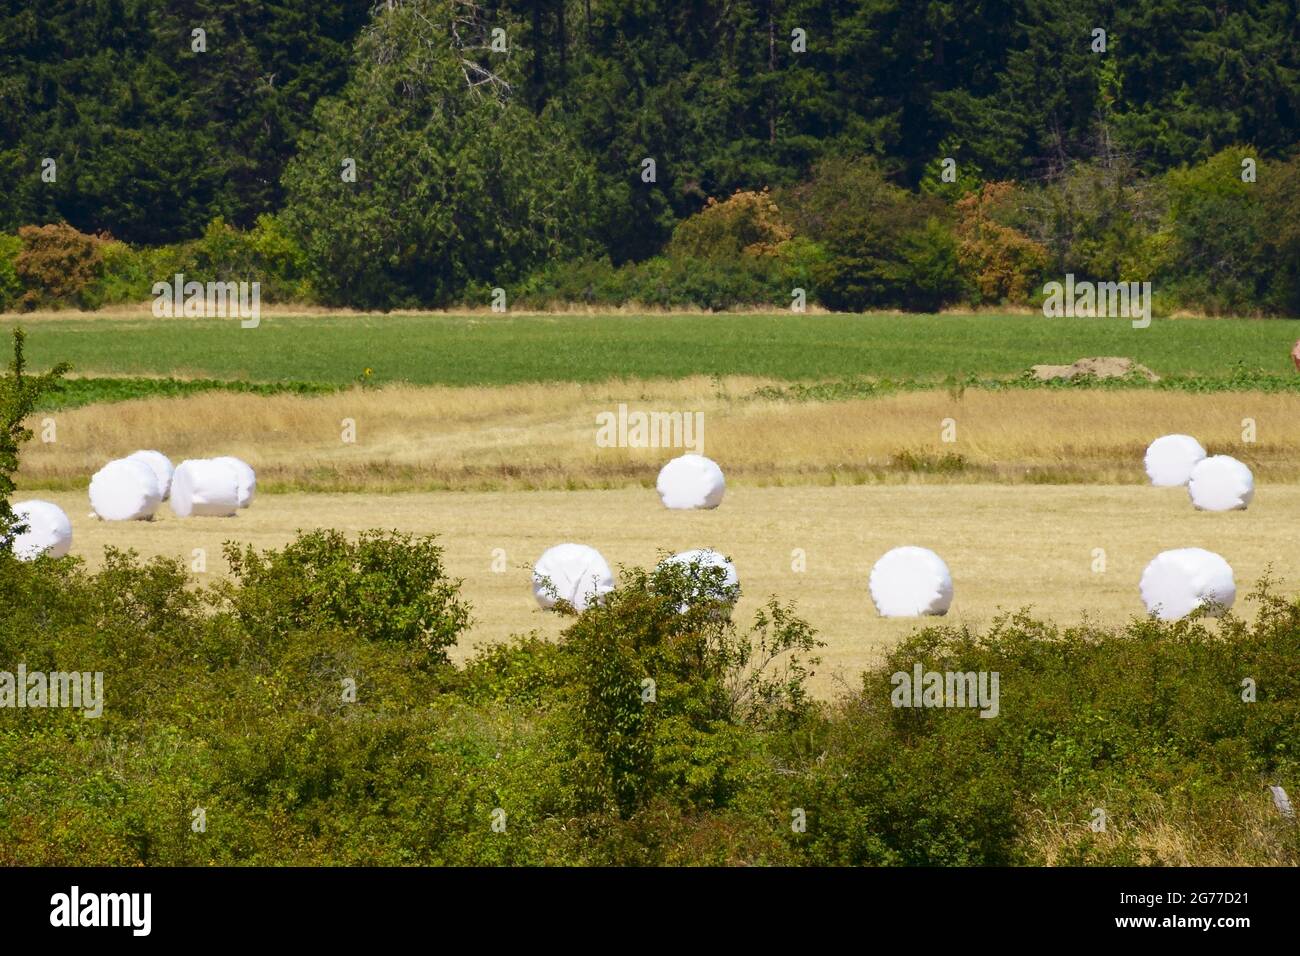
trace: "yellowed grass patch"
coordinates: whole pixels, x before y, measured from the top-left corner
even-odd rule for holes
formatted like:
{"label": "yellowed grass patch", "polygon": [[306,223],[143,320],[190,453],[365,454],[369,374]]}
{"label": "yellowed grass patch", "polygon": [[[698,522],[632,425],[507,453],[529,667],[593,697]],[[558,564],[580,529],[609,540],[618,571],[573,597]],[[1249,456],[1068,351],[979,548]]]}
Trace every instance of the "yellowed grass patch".
{"label": "yellowed grass patch", "polygon": [[[1300,546],[1291,517],[1300,512],[1300,485],[1262,486],[1249,511],[1215,514],[1193,511],[1183,490],[1130,486],[877,485],[846,487],[732,488],[715,511],[673,512],[664,509],[651,489],[397,494],[289,494],[261,496],[235,519],[176,519],[165,504],[154,522],[106,523],[91,519],[85,492],[42,494],[62,506],[74,520],[74,553],[97,563],[106,544],[195,561],[198,548],[207,560],[202,580],[227,572],[219,550],[226,539],[267,547],[283,545],[299,530],[330,526],[350,533],[373,527],[440,533],[450,571],[462,579],[477,622],[456,653],[462,660],[476,644],[535,629],[554,637],[562,622],[537,610],[530,589],[530,565],[548,546],[568,540],[596,546],[611,564],[649,566],[663,553],[710,546],[734,559],[744,591],[738,612],[746,621],[770,594],[795,602],[828,643],[813,688],[823,697],[858,681],[862,670],[919,623],[911,620],[883,620],[875,614],[866,585],[872,563],[891,547],[910,543],[933,548],[945,558],[953,574],[956,595],[948,621],[983,627],[1002,611],[1026,607],[1063,625],[1089,619],[1116,625],[1144,612],[1136,589],[1145,564],[1161,550],[1195,545],[1219,552],[1233,565],[1240,593],[1237,609],[1250,614],[1245,594],[1269,566],[1285,585],[1300,576]],[[493,573],[496,548],[504,552],[506,571]],[[1104,571],[1096,571],[1097,549],[1104,550]]]}
{"label": "yellowed grass patch", "polygon": [[[317,396],[257,396],[216,392],[91,406],[55,414],[57,442],[33,442],[24,452],[22,479],[32,487],[79,487],[103,462],[143,447],[157,448],[174,459],[232,453],[251,461],[266,489],[367,490],[594,488],[652,484],[660,466],[683,448],[598,448],[598,414],[616,412],[621,402],[631,411],[703,414],[703,452],[720,462],[730,482],[741,484],[849,484],[885,481],[1038,483],[1047,482],[1143,483],[1142,456],[1147,444],[1161,433],[1193,433],[1211,452],[1232,454],[1250,464],[1261,482],[1300,479],[1300,394],[1127,391],[965,391],[960,397],[940,389],[824,403],[749,398],[764,381],[745,378],[714,380],[698,377],[679,381],[638,381],[469,388],[396,386]],[[1254,420],[1255,442],[1242,441],[1244,419]],[[345,441],[351,422],[356,441]]]}
{"label": "yellowed grass patch", "polygon": [[[1169,802],[1153,797],[1137,810],[1108,813],[1106,830],[1092,831],[1088,814],[1076,820],[1032,812],[1024,830],[1031,857],[1046,865],[1078,865],[1084,861],[1095,863],[1125,848],[1134,866],[1287,866],[1292,858],[1287,848],[1289,833],[1295,825],[1277,812],[1266,789],[1261,786],[1241,794],[1209,825],[1192,813],[1171,808]],[[1131,802],[1127,793],[1112,801],[1103,793],[1096,798],[1099,806],[1121,807]]]}

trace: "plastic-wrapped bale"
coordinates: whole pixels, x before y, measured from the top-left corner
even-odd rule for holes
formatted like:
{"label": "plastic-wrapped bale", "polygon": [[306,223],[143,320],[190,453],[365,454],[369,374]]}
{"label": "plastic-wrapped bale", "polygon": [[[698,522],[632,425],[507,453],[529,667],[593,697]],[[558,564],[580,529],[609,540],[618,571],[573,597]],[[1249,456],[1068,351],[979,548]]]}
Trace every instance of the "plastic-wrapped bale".
{"label": "plastic-wrapped bale", "polygon": [[686,569],[690,585],[688,600],[680,607],[684,613],[689,607],[690,601],[703,597],[706,592],[706,579],[707,569],[718,568],[722,570],[715,583],[713,574],[708,574],[707,586],[710,595],[727,604],[734,604],[739,597],[740,591],[738,576],[734,565],[722,555],[711,549],[694,549],[673,555],[661,562],[661,567],[670,564],[680,565]]}
{"label": "plastic-wrapped bale", "polygon": [[40,500],[30,500],[14,505],[13,511],[18,523],[25,526],[26,530],[15,537],[13,544],[13,554],[21,560],[30,561],[43,554],[53,558],[61,558],[69,553],[72,541],[72,527],[69,519],[63,510],[55,504]]}
{"label": "plastic-wrapped bale", "polygon": [[1201,548],[1184,548],[1161,552],[1147,566],[1143,573],[1139,588],[1144,605],[1151,615],[1167,621],[1180,619],[1203,604],[1218,605],[1209,611],[1216,616],[1233,604],[1237,592],[1232,570],[1224,558],[1217,554]]}
{"label": "plastic-wrapped bale", "polygon": [[1216,511],[1245,510],[1253,498],[1254,488],[1253,476],[1248,466],[1231,456],[1218,455],[1204,458],[1192,469],[1188,482],[1188,490],[1192,503],[1199,510]]}
{"label": "plastic-wrapped bale", "polygon": [[871,571],[869,587],[873,602],[882,617],[907,617],[927,615],[945,615],[950,606],[954,595],[952,578],[948,566],[935,552],[921,547],[905,546],[890,550],[878,560]]}
{"label": "plastic-wrapped bale", "polygon": [[535,563],[533,573],[533,591],[538,604],[545,609],[553,608],[560,599],[566,601],[579,611],[600,600],[614,589],[614,578],[608,564],[598,551],[588,546],[572,543],[565,543],[549,548]]}
{"label": "plastic-wrapped bale", "polygon": [[222,456],[212,460],[234,469],[237,478],[238,498],[238,507],[242,509],[248,507],[252,502],[256,488],[256,477],[253,468],[242,460],[231,456]]}
{"label": "plastic-wrapped bale", "polygon": [[721,469],[714,461],[701,455],[690,453],[671,460],[660,471],[657,481],[657,490],[665,506],[671,509],[712,509],[719,506],[725,491],[725,480]]}
{"label": "plastic-wrapped bale", "polygon": [[139,450],[128,456],[126,460],[133,460],[140,461],[149,466],[157,479],[162,500],[166,500],[169,496],[171,483],[174,470],[172,463],[166,456],[155,450]]}
{"label": "plastic-wrapped bale", "polygon": [[154,470],[141,460],[118,459],[108,463],[91,477],[89,496],[94,513],[104,520],[116,521],[127,520],[144,520],[152,518],[163,497]]}
{"label": "plastic-wrapped bale", "polygon": [[1181,434],[1172,434],[1159,437],[1149,445],[1143,462],[1152,485],[1165,487],[1178,486],[1186,484],[1195,465],[1206,458],[1207,452],[1195,438]]}
{"label": "plastic-wrapped bale", "polygon": [[173,477],[170,502],[172,510],[178,517],[205,516],[227,517],[235,515],[239,507],[239,486],[237,472],[227,464],[207,459],[184,460],[176,469]]}

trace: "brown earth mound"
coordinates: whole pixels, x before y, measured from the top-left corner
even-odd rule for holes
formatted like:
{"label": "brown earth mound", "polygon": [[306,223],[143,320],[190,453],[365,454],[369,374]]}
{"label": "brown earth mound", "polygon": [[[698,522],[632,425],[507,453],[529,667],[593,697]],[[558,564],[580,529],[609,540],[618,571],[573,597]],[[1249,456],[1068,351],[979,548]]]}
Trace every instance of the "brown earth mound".
{"label": "brown earth mound", "polygon": [[1069,365],[1033,365],[1028,373],[1037,380],[1046,381],[1061,379],[1069,380],[1079,376],[1091,375],[1100,378],[1122,378],[1131,375],[1138,375],[1150,381],[1158,381],[1160,377],[1151,370],[1127,357],[1084,357]]}

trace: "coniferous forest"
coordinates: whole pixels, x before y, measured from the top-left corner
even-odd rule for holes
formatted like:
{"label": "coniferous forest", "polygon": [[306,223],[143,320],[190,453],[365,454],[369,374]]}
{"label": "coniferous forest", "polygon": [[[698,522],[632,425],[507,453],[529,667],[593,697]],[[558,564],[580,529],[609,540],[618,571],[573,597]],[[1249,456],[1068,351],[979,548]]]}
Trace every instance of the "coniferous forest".
{"label": "coniferous forest", "polygon": [[526,2],[286,0],[107,0],[6,5],[0,19],[0,308],[143,301],[152,282],[177,270],[196,277],[254,276],[270,298],[379,309],[485,303],[491,289],[504,288],[515,302],[699,306],[788,305],[793,286],[827,308],[933,310],[947,305],[1030,304],[1044,276],[1153,281],[1160,307],[1211,313],[1300,315],[1300,189],[1295,157],[1300,131],[1300,7],[1286,0],[1210,5],[1161,1],[1015,0],[1011,2],[548,0]]}

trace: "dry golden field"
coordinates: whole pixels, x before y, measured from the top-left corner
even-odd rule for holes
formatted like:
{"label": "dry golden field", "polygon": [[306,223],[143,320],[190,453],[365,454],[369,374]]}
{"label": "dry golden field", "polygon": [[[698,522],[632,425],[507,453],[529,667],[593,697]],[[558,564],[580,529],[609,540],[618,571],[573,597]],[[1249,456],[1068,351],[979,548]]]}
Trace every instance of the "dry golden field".
{"label": "dry golden field", "polygon": [[[881,620],[871,606],[866,581],[872,562],[892,546],[911,543],[934,548],[950,563],[957,589],[951,620],[983,626],[1000,612],[1029,605],[1055,621],[1119,623],[1142,611],[1136,586],[1145,563],[1162,549],[1199,545],[1222,553],[1236,570],[1241,598],[1270,564],[1285,582],[1300,568],[1300,548],[1289,520],[1300,508],[1300,395],[1221,392],[1207,395],[1144,390],[922,391],[829,403],[754,398],[765,380],[692,378],[678,381],[363,389],[316,397],[213,393],[95,405],[53,414],[54,442],[41,441],[45,420],[30,422],[38,437],[24,449],[19,496],[57,501],[74,520],[74,552],[95,564],[106,544],[192,560],[194,549],[205,549],[208,576],[225,573],[219,550],[226,539],[268,548],[286,543],[299,528],[332,527],[349,532],[375,527],[441,534],[449,565],[475,609],[476,624],[458,652],[534,629],[554,636],[562,622],[536,610],[529,589],[529,566],[547,546],[571,539],[596,546],[612,564],[650,564],[662,552],[710,546],[734,558],[744,587],[743,619],[771,594],[796,602],[829,644],[813,687],[828,696],[917,622]],[[174,460],[234,453],[257,468],[261,493],[253,508],[232,519],[176,519],[165,504],[153,523],[108,524],[89,518],[85,486],[98,466],[141,447],[159,448]],[[597,416],[621,404],[634,411],[703,413],[703,451],[720,462],[730,483],[724,504],[713,512],[669,512],[652,489],[658,468],[681,449],[597,447]],[[1150,439],[1173,430],[1194,433],[1212,452],[1230,453],[1252,465],[1260,487],[1248,512],[1209,514],[1193,511],[1184,490],[1148,488],[1140,460]],[[1254,419],[1255,442],[1243,442],[1243,419]],[[798,548],[807,557],[805,572],[792,571]],[[1105,572],[1093,571],[1097,548],[1105,550]],[[505,571],[491,570],[497,549],[504,553]],[[946,418],[955,441],[940,440]],[[356,441],[343,441],[350,420]]]}
{"label": "dry golden field", "polygon": [[[456,655],[462,658],[478,644],[535,629],[554,636],[562,622],[537,610],[531,596],[529,566],[547,546],[571,539],[596,546],[612,565],[648,565],[662,552],[709,546],[733,557],[745,592],[738,612],[745,621],[769,594],[796,602],[827,643],[813,689],[829,697],[841,681],[852,683],[880,649],[918,626],[915,620],[883,620],[875,614],[866,588],[870,566],[887,549],[909,542],[938,550],[952,569],[956,594],[949,620],[984,626],[1001,611],[1028,606],[1064,625],[1089,617],[1100,623],[1120,623],[1143,611],[1136,588],[1143,567],[1159,550],[1196,545],[1222,553],[1235,568],[1239,592],[1237,611],[1250,612],[1244,596],[1269,565],[1284,584],[1294,585],[1300,565],[1300,546],[1292,519],[1300,510],[1300,484],[1263,484],[1248,512],[1197,513],[1183,490],[1135,486],[1004,486],[961,484],[764,487],[734,486],[716,511],[672,512],[662,508],[654,491],[643,487],[606,490],[262,495],[236,518],[178,520],[165,503],[152,523],[104,523],[90,518],[84,490],[41,494],[67,510],[74,523],[74,553],[95,564],[106,544],[191,560],[195,548],[207,551],[207,576],[225,572],[219,549],[226,539],[266,547],[282,545],[299,529],[334,527],[349,532],[375,527],[440,533],[451,574],[462,578],[477,621]],[[807,571],[792,571],[796,549],[804,550]],[[1105,572],[1093,571],[1096,548],[1105,549]],[[494,549],[503,549],[506,570],[493,572]]]}
{"label": "dry golden field", "polygon": [[[764,379],[695,377],[678,381],[616,381],[596,385],[546,384],[473,388],[396,386],[316,396],[259,396],[219,392],[101,404],[52,414],[56,442],[41,441],[43,416],[31,423],[39,437],[24,448],[21,481],[29,488],[80,488],[105,461],[144,447],[158,448],[175,460],[231,453],[252,462],[265,490],[359,491],[488,490],[650,487],[661,464],[680,450],[597,447],[597,415],[626,403],[629,411],[702,413],[704,453],[720,462],[731,484],[756,486],[836,485],[902,481],[1004,483],[1143,483],[1142,454],[1151,439],[1166,432],[1190,432],[1212,452],[1230,453],[1251,465],[1261,483],[1300,480],[1300,393],[1072,390],[948,391],[937,389],[842,401],[808,402],[754,398]],[[1244,419],[1254,420],[1255,442],[1243,442]],[[946,418],[955,442],[940,440]],[[354,423],[355,441],[344,441],[348,421]]]}

